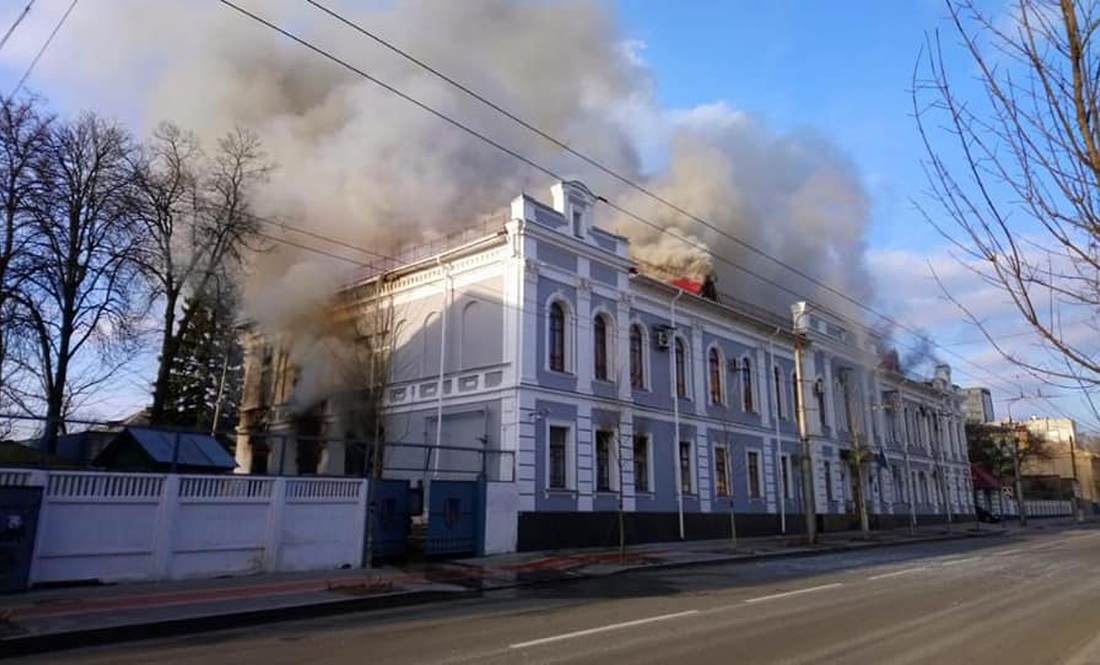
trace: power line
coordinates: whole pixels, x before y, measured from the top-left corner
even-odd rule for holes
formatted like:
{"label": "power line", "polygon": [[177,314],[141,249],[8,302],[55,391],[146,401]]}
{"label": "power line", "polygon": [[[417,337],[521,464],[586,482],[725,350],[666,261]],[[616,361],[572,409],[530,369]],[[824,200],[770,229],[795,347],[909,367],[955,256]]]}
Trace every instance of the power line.
{"label": "power line", "polygon": [[[305,0],[312,6],[442,80],[517,124],[618,181],[677,212],[708,229],[725,237],[743,248],[784,268],[807,281],[884,320],[917,336],[923,336],[920,332],[875,309],[764,250],[732,234],[715,224],[662,196],[630,177],[623,175],[614,169],[527,121],[464,84],[404,50],[377,34],[315,0]],[[608,206],[642,223],[652,226],[648,221],[610,201],[602,200]],[[745,270],[750,274],[801,299],[805,297],[777,283],[756,273]],[[694,248],[702,250],[713,257],[718,258],[705,245],[692,243],[679,235],[669,233]],[[661,232],[669,232],[662,227]]]}
{"label": "power line", "polygon": [[[224,5],[352,72],[445,122],[550,177],[559,180],[565,179],[553,170],[453,118],[315,44],[264,18],[239,6],[230,0],[218,0]],[[641,223],[678,240],[736,269],[746,273],[799,299],[807,299],[801,293],[794,291],[789,287],[735,263],[723,256],[715,254],[702,243],[696,243],[652,221],[602,197],[596,198],[611,208]],[[807,277],[811,281],[837,294],[845,300],[893,325],[920,337],[924,337],[921,332],[817,280]],[[930,340],[932,345],[991,376],[996,377],[994,373],[959,354]],[[870,327],[852,322],[872,332]],[[798,274],[805,274],[792,267],[786,265]],[[828,312],[828,309],[818,304],[819,309]],[[736,242],[744,242],[733,237]]]}
{"label": "power line", "polygon": [[31,0],[21,12],[0,40],[0,50],[2,50],[4,46],[19,25],[30,11],[33,4],[34,4],[35,0]]}
{"label": "power line", "polygon": [[53,29],[46,40],[38,51],[14,89],[10,96],[15,96],[20,90],[25,82],[32,72],[38,61],[49,46],[60,29],[62,27],[77,4],[79,0],[72,0],[67,9]]}

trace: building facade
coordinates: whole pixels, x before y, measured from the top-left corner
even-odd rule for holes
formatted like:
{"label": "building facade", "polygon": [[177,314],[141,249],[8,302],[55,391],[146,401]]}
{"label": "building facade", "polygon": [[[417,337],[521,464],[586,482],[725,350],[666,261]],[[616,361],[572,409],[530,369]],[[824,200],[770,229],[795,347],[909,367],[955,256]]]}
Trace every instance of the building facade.
{"label": "building facade", "polygon": [[[516,197],[495,231],[363,281],[378,287],[364,290],[393,308],[392,353],[385,395],[386,478],[404,478],[430,492],[432,480],[457,477],[477,466],[490,481],[510,484],[515,497],[487,519],[508,522],[508,538],[496,550],[549,548],[615,543],[621,510],[627,539],[634,542],[728,536],[733,518],[740,535],[795,533],[804,528],[801,464],[810,463],[818,527],[828,530],[858,527],[855,496],[862,486],[872,527],[957,519],[973,512],[961,396],[944,365],[931,382],[916,381],[880,368],[876,343],[810,303],[795,303],[788,318],[713,299],[640,273],[628,256],[628,241],[592,224],[595,197],[579,182],[555,184],[550,206],[527,195]],[[278,403],[288,392],[261,387],[280,383],[279,353],[262,340],[252,339],[246,363],[246,394],[236,455],[242,470],[271,471],[274,458],[299,460],[290,420],[278,416]],[[348,456],[334,440],[312,458],[318,473],[341,472]],[[291,433],[277,448],[261,444],[254,431],[261,420],[264,427]],[[803,412],[811,459],[801,459],[798,412]]]}
{"label": "building facade", "polygon": [[966,422],[983,424],[992,422],[996,419],[990,390],[984,387],[973,387],[961,389],[964,399],[963,406]]}

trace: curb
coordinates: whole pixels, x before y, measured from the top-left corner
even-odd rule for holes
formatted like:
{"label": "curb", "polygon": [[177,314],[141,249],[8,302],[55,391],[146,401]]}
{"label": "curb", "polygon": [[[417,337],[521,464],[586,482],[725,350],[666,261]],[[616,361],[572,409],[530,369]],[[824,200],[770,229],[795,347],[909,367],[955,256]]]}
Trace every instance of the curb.
{"label": "curb", "polygon": [[133,624],[4,638],[0,638],[0,659],[155,638],[245,627],[272,622],[308,619],[343,614],[476,598],[493,591],[573,582],[654,570],[664,570],[736,563],[746,563],[770,559],[799,558],[859,550],[974,538],[996,537],[1006,535],[1008,531],[989,531],[978,534],[968,532],[940,535],[905,541],[882,541],[743,555],[730,555],[708,559],[630,566],[603,573],[574,573],[558,578],[501,584],[486,588],[450,591],[431,590],[344,599],[340,600],[156,621],[138,625]]}
{"label": "curb", "polygon": [[481,591],[469,590],[456,591],[426,590],[369,597],[351,598],[340,600],[236,612],[231,612],[157,621],[137,625],[133,624],[4,638],[0,638],[0,659],[155,638],[237,628],[279,621],[299,620],[357,612],[386,609],[444,601],[465,599],[481,596]]}

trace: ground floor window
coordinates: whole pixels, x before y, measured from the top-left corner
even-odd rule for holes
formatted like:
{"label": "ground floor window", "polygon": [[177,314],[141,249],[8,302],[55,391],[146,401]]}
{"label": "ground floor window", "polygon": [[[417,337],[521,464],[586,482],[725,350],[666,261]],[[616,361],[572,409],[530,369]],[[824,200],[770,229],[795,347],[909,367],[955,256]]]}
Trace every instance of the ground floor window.
{"label": "ground floor window", "polygon": [[644,435],[635,435],[633,438],[633,456],[634,486],[636,492],[650,492],[649,479],[649,439]]}
{"label": "ground floor window", "polygon": [[688,494],[692,492],[692,476],[691,469],[692,465],[691,442],[679,442],[679,455],[680,475],[681,493]]}
{"label": "ground floor window", "polygon": [[781,455],[781,479],[783,486],[783,495],[786,500],[793,499],[791,486],[790,463],[790,458],[786,455]]}
{"label": "ground floor window", "polygon": [[715,460],[715,468],[716,490],[717,496],[724,497],[729,497],[729,492],[728,475],[726,449],[721,447],[717,447],[714,452]]}
{"label": "ground floor window", "polygon": [[760,464],[760,453],[757,451],[747,451],[747,466],[748,488],[750,498],[760,498],[762,494]]}
{"label": "ground floor window", "polygon": [[825,460],[824,465],[825,487],[827,500],[832,501],[834,500],[834,495],[831,463]]}
{"label": "ground floor window", "polygon": [[613,490],[613,481],[614,475],[612,469],[615,463],[613,448],[614,440],[614,433],[607,431],[597,431],[596,438],[597,491],[604,492],[609,492]]}
{"label": "ground floor window", "polygon": [[549,426],[549,489],[567,489],[567,455],[569,428],[560,426]]}

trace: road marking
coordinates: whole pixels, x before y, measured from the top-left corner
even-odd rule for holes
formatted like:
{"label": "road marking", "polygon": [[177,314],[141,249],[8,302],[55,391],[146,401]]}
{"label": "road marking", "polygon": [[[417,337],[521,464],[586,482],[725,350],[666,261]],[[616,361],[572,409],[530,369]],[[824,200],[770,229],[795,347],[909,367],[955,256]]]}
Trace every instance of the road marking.
{"label": "road marking", "polygon": [[746,599],[744,603],[749,604],[787,597],[823,590],[839,587],[843,584],[838,582],[830,584],[823,585],[769,595]]}
{"label": "road marking", "polygon": [[686,611],[657,616],[609,625],[547,637],[509,645],[510,649],[520,649],[538,645],[620,629],[697,614],[699,610]]}
{"label": "road marking", "polygon": [[951,560],[943,562],[942,565],[943,567],[964,563],[974,561],[979,559],[982,557],[969,557],[966,558]]}
{"label": "road marking", "polygon": [[904,575],[928,569],[922,566],[923,567],[916,567],[888,573],[871,576],[866,579],[870,580],[877,580],[895,577]]}
{"label": "road marking", "polygon": [[994,556],[1002,556],[1017,553],[1023,551],[1023,548],[1016,548],[1012,549],[993,553]]}

